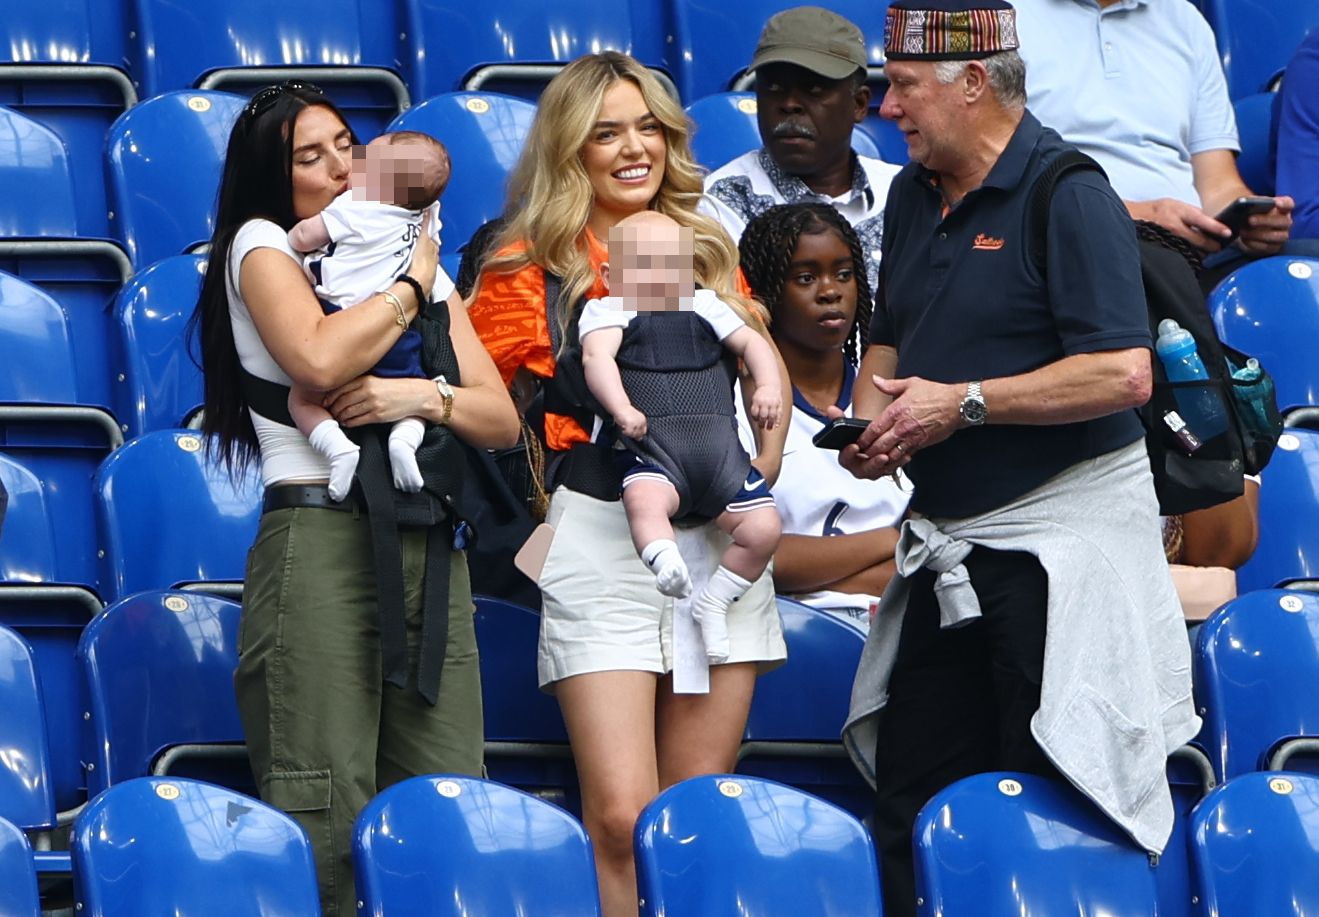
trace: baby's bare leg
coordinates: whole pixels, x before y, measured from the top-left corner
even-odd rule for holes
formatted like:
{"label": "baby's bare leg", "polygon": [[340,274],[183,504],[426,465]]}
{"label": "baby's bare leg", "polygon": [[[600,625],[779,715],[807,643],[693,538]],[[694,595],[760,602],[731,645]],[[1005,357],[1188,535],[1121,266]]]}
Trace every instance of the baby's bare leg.
{"label": "baby's bare leg", "polygon": [[689,572],[677,548],[670,519],[672,514],[677,511],[679,500],[676,490],[672,484],[658,475],[633,476],[625,482],[622,498],[633,542],[641,558],[656,576],[658,589],[663,594],[680,598],[690,593],[691,585]]}
{"label": "baby's bare leg", "polygon": [[348,438],[340,426],[324,408],[315,394],[292,385],[288,401],[289,412],[298,430],[307,436],[310,446],[328,460],[330,466],[328,490],[332,500],[341,501],[348,494],[359,460],[359,447]]}
{"label": "baby's bare leg", "polygon": [[700,625],[708,659],[713,663],[726,662],[729,652],[726,615],[732,603],[742,596],[763,573],[777,546],[781,531],[781,520],[774,506],[764,506],[742,512],[725,511],[715,520],[718,527],[732,537],[733,542],[724,552],[719,566],[693,604],[693,615]]}

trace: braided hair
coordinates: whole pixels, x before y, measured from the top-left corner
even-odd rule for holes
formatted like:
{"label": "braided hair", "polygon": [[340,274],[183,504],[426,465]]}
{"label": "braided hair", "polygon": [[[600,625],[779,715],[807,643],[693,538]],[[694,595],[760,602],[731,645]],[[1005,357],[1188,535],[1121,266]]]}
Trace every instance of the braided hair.
{"label": "braided hair", "polygon": [[751,220],[744,230],[739,246],[742,269],[753,294],[773,316],[780,303],[800,236],[804,234],[817,234],[833,230],[850,249],[857,294],[854,320],[844,347],[845,357],[852,366],[858,365],[860,355],[866,347],[873,303],[862,246],[850,223],[833,206],[817,203],[800,203],[774,206]]}

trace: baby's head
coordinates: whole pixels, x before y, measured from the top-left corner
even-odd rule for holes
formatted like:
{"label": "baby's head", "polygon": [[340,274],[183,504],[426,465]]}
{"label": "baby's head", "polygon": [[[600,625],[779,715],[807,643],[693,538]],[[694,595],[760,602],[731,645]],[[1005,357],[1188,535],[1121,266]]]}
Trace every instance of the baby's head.
{"label": "baby's head", "polygon": [[353,147],[351,188],[355,199],[375,201],[414,210],[424,209],[437,200],[447,185],[450,175],[450,160],[446,149],[440,141],[426,134],[413,131],[400,131],[382,134],[366,145]]}
{"label": "baby's head", "polygon": [[690,301],[694,294],[694,236],[691,228],[681,226],[671,218],[655,211],[643,211],[622,220],[611,229],[608,236],[610,262],[602,267],[602,276],[611,295],[627,301],[628,307],[637,311],[676,310],[683,299]]}

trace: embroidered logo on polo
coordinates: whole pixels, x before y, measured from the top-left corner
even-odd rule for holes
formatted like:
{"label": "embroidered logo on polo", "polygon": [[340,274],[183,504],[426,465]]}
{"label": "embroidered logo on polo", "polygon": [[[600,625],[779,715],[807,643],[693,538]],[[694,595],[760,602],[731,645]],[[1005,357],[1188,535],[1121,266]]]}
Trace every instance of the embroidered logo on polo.
{"label": "embroidered logo on polo", "polygon": [[997,251],[1003,248],[1005,244],[1005,240],[1001,238],[996,238],[982,233],[978,233],[975,238],[972,246],[973,250]]}

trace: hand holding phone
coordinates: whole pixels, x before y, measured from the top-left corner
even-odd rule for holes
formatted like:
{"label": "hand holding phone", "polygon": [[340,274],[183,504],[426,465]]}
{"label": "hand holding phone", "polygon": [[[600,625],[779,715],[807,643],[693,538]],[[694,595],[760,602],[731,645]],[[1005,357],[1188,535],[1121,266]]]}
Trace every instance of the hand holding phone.
{"label": "hand holding phone", "polygon": [[1276,205],[1275,198],[1264,196],[1242,196],[1232,202],[1215,215],[1214,219],[1228,227],[1232,233],[1231,239],[1237,238],[1246,227],[1248,218],[1252,215],[1257,215],[1267,213],[1273,210]]}
{"label": "hand holding phone", "polygon": [[870,421],[864,419],[843,417],[832,421],[813,436],[812,441],[816,447],[824,449],[841,450],[846,446],[855,443],[862,433],[869,425]]}

